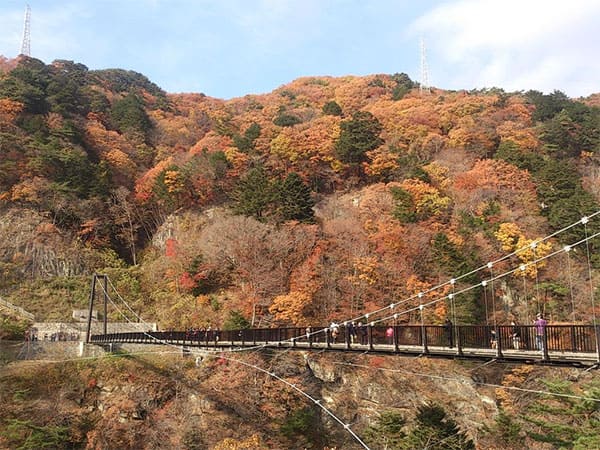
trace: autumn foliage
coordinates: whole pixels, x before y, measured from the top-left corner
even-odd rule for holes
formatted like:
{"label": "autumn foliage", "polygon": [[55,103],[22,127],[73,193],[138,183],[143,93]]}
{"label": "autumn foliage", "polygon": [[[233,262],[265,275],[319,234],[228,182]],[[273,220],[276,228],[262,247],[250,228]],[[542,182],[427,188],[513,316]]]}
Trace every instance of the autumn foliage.
{"label": "autumn foliage", "polygon": [[[558,238],[542,243],[538,239],[565,225],[575,215],[590,214],[598,208],[597,167],[600,138],[592,127],[599,115],[594,97],[581,103],[558,93],[508,93],[496,88],[473,91],[444,91],[438,88],[423,96],[406,74],[335,77],[303,77],[265,94],[222,100],[199,94],[167,94],[141,74],[117,69],[95,71],[66,60],[48,65],[26,56],[15,61],[2,60],[0,91],[0,224],[19,217],[17,226],[1,238],[0,262],[8,280],[60,274],[88,274],[100,267],[115,265],[140,307],[170,326],[222,325],[236,313],[255,326],[282,324],[303,325],[350,317],[402,300],[413,309],[421,303],[432,303],[423,312],[425,319],[438,324],[448,315],[448,288],[444,281],[470,271],[510,251],[517,253],[498,270],[525,265],[504,289],[520,299],[528,294],[518,292],[523,280],[542,282],[561,278],[552,292],[563,292],[568,280],[554,261],[535,263],[558,245]],[[484,291],[475,289],[460,298],[461,321],[480,322],[487,306]],[[490,275],[479,271],[456,288],[478,283]],[[558,294],[547,302],[561,316],[565,312]],[[415,310],[399,319],[406,322],[421,320]],[[520,301],[512,302],[510,314],[521,315]],[[577,300],[577,314],[583,317],[589,308]],[[580,254],[573,253],[574,268],[584,263]],[[38,229],[33,244],[21,239]],[[572,230],[571,241],[581,239],[579,231]],[[574,286],[583,283],[581,276],[571,279]],[[574,296],[586,291],[574,288]]]}

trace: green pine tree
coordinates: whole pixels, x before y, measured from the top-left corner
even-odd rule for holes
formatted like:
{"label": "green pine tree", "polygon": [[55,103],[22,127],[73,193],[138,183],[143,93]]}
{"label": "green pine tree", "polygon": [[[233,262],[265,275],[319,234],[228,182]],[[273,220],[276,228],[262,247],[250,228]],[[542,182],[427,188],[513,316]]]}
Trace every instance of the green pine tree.
{"label": "green pine tree", "polygon": [[329,101],[323,106],[322,110],[323,114],[327,115],[340,116],[342,115],[342,109],[338,103],[334,101]]}
{"label": "green pine tree", "polygon": [[115,126],[122,132],[138,132],[145,136],[152,127],[152,123],[147,115],[142,98],[135,93],[130,93],[114,103],[111,112],[111,118]]}
{"label": "green pine tree", "polygon": [[370,113],[365,111],[359,111],[353,114],[352,119],[342,122],[340,126],[340,135],[338,140],[335,145],[335,152],[340,161],[352,164],[357,164],[366,160],[366,152],[374,149],[378,147],[383,143],[383,139],[379,136],[383,128],[377,118]]}
{"label": "green pine tree", "polygon": [[392,80],[397,83],[393,90],[392,95],[393,100],[399,100],[403,98],[408,92],[416,86],[416,82],[415,84],[406,73],[397,73],[392,76]]}
{"label": "green pine tree", "polygon": [[376,420],[376,422],[364,431],[364,438],[372,448],[384,448],[390,450],[401,449],[402,441],[406,436],[403,430],[406,421],[401,414],[393,411],[384,411]]}
{"label": "green pine tree", "polygon": [[444,409],[438,405],[423,405],[418,408],[415,427],[410,431],[408,435],[403,441],[401,448],[408,450],[426,448],[430,450],[474,450],[475,446],[471,439],[462,432],[455,421],[448,417]]}
{"label": "green pine tree", "polygon": [[249,170],[247,174],[240,180],[236,189],[233,193],[234,207],[234,212],[247,216],[251,216],[261,221],[265,220],[267,213],[273,202],[274,191],[273,186],[267,175],[263,167],[260,166]]}
{"label": "green pine tree", "polygon": [[[522,415],[524,421],[535,426],[527,432],[528,436],[535,441],[549,443],[561,449],[584,448],[595,448],[593,443],[600,442],[600,404],[596,401],[564,396],[543,396],[532,403]],[[542,380],[548,391],[559,394],[574,395],[571,382],[562,380],[551,381]],[[600,397],[600,384],[596,382],[586,386],[581,397],[594,398]]]}
{"label": "green pine tree", "polygon": [[315,203],[312,198],[310,189],[296,172],[292,172],[281,182],[277,184],[277,193],[275,197],[277,216],[280,221],[295,220],[302,222],[312,222],[314,219],[314,213],[313,208]]}
{"label": "green pine tree", "polygon": [[522,427],[512,415],[508,414],[502,409],[500,409],[499,414],[496,416],[494,425],[490,427],[484,424],[484,431],[496,440],[498,440],[502,448],[511,449],[521,449],[523,445],[521,433]]}
{"label": "green pine tree", "polygon": [[417,214],[414,199],[411,193],[404,189],[399,187],[391,187],[391,193],[395,203],[392,214],[394,218],[405,223],[413,223],[417,221]]}

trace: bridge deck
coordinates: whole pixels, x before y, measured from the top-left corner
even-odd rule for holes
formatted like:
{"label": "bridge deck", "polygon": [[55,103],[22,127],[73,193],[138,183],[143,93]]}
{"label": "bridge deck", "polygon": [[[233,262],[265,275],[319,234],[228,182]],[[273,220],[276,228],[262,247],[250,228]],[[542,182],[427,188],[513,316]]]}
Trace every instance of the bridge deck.
{"label": "bridge deck", "polygon": [[[564,365],[593,366],[598,365],[598,356],[594,353],[587,352],[559,351],[548,350],[547,355],[538,350],[516,349],[502,349],[463,347],[459,349],[441,346],[428,346],[426,351],[422,345],[362,344],[353,343],[349,345],[345,343],[294,341],[255,341],[245,342],[237,340],[230,341],[220,340],[213,341],[182,339],[166,339],[160,340],[147,336],[141,339],[138,333],[131,333],[137,336],[128,336],[114,337],[109,340],[103,340],[104,343],[136,343],[159,344],[179,346],[189,349],[195,347],[206,349],[214,349],[230,351],[239,349],[260,347],[275,349],[315,350],[344,352],[393,354],[419,356],[423,356],[488,360],[495,359],[502,361]],[[95,339],[96,343],[100,343],[100,339]]]}

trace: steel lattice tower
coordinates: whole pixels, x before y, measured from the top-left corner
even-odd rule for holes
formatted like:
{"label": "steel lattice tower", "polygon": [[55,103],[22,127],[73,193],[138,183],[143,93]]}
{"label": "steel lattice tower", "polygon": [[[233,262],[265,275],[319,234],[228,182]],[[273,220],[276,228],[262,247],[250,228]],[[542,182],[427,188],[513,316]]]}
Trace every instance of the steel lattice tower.
{"label": "steel lattice tower", "polygon": [[25,14],[23,34],[21,49],[20,54],[27,56],[31,56],[30,41],[30,29],[31,9],[29,5],[27,5]]}
{"label": "steel lattice tower", "polygon": [[424,40],[422,37],[420,41],[421,65],[421,77],[419,89],[421,94],[430,92],[429,81],[428,68],[426,56],[426,50]]}

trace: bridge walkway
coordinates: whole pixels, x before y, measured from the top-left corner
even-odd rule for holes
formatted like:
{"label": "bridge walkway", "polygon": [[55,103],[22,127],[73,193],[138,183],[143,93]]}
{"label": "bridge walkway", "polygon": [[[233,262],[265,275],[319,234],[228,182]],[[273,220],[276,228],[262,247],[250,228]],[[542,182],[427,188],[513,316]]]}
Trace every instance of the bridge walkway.
{"label": "bridge walkway", "polygon": [[[533,326],[521,326],[519,344],[517,349],[511,335],[512,327],[471,326],[453,326],[452,336],[448,336],[448,331],[441,326],[421,326],[409,325],[365,327],[366,334],[355,339],[346,329],[334,340],[330,328],[322,327],[307,332],[305,328],[281,328],[213,331],[190,330],[185,332],[177,331],[120,333],[92,336],[90,342],[99,344],[118,343],[164,344],[185,347],[211,348],[221,350],[237,350],[260,347],[275,349],[289,349],[364,353],[399,354],[409,356],[424,356],[450,358],[494,359],[506,361],[563,365],[597,366],[600,361],[600,328],[589,325],[550,325],[539,343]],[[501,337],[493,341],[489,339],[492,329]]]}

